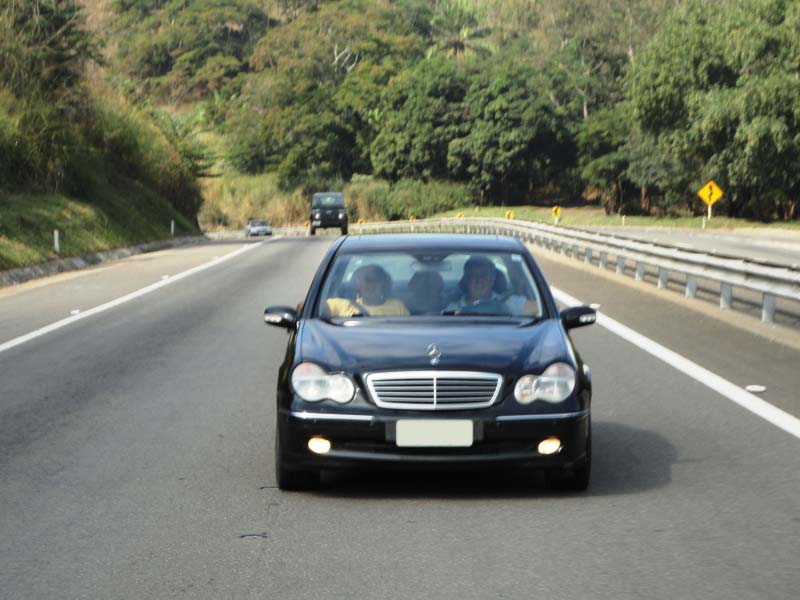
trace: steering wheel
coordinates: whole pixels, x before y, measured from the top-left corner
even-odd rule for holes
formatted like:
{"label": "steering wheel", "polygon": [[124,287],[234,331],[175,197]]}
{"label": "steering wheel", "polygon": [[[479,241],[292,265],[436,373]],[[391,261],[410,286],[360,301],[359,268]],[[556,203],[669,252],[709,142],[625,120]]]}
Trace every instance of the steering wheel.
{"label": "steering wheel", "polygon": [[463,315],[491,315],[512,316],[512,312],[506,304],[497,300],[483,300],[473,304],[462,308],[458,312]]}

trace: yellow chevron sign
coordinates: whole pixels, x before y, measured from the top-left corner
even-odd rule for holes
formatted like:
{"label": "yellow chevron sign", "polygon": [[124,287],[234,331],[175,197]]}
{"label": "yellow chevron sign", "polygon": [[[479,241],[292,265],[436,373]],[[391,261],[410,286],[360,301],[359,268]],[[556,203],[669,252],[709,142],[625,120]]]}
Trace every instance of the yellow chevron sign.
{"label": "yellow chevron sign", "polygon": [[701,200],[709,206],[711,206],[723,196],[723,191],[712,179],[704,186],[697,193]]}

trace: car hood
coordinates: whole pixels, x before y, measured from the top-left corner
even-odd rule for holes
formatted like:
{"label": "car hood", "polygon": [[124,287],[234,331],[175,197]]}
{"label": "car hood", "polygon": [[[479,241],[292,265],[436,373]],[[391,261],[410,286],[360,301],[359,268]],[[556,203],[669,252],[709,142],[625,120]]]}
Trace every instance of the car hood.
{"label": "car hood", "polygon": [[[452,322],[428,321],[416,323],[411,320],[400,322],[366,322],[353,326],[343,326],[316,319],[305,320],[299,333],[300,360],[315,362],[329,369],[357,373],[410,369],[469,370],[518,374],[522,371],[539,372],[554,361],[565,360],[574,363],[570,344],[559,321],[551,318],[529,326],[506,323],[494,324],[467,322],[455,317]],[[427,350],[434,343],[441,353],[439,363],[433,367]]]}

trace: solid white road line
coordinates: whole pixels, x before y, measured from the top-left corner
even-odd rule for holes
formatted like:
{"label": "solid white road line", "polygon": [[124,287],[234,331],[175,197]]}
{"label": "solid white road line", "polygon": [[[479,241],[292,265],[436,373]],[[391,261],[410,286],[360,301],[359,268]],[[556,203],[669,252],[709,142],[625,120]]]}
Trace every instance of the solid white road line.
{"label": "solid white road line", "polygon": [[[742,388],[639,333],[619,322],[598,312],[597,323],[601,326],[664,362],[744,408],[800,439],[800,419],[776,407]],[[562,291],[551,287],[554,296],[558,301],[571,306],[584,304],[581,301]]]}
{"label": "solid white road line", "polygon": [[52,332],[78,321],[103,312],[143,296],[195,274],[215,266],[256,248],[266,242],[260,242],[256,244],[248,245],[223,256],[217,258],[145,287],[80,313],[61,320],[24,335],[0,344],[0,353]]}

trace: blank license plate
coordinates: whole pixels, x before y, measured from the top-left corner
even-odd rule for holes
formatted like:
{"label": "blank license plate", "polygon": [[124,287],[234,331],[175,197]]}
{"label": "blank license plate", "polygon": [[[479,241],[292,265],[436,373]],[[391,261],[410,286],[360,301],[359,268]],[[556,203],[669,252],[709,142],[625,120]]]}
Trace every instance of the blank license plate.
{"label": "blank license plate", "polygon": [[473,443],[473,424],[471,420],[398,420],[396,426],[396,443],[398,447],[470,447]]}

